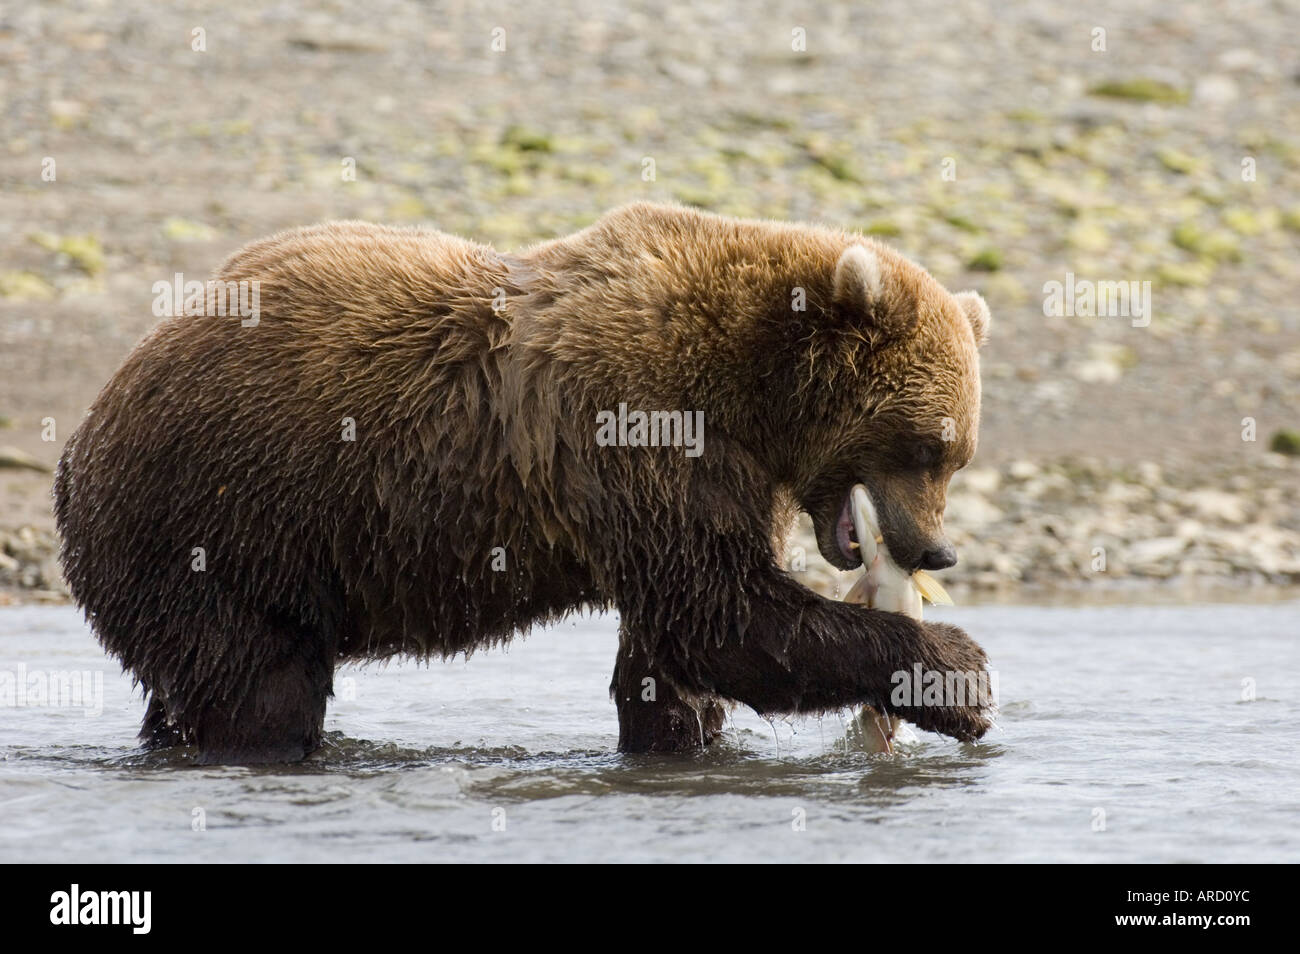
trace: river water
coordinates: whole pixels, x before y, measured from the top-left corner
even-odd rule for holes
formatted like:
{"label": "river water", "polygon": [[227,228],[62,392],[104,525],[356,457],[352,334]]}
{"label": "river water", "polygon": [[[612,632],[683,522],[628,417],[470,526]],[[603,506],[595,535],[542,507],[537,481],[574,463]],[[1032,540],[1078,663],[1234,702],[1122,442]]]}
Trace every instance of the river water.
{"label": "river water", "polygon": [[[0,608],[0,687],[7,675],[10,698],[0,701],[0,860],[76,862],[159,861],[1056,861],[1300,861],[1300,602],[1266,604],[1073,607],[974,606],[932,613],[965,626],[987,650],[998,675],[1000,723],[981,743],[970,745],[915,731],[893,757],[846,751],[841,716],[768,722],[737,708],[725,738],[705,754],[687,757],[622,756],[613,751],[618,727],[606,690],[617,643],[612,617],[580,617],[469,660],[340,669],[328,718],[329,746],[307,764],[272,768],[200,768],[178,753],[142,755],[133,746],[143,708],[138,694],[70,607]],[[70,673],[84,673],[81,694],[43,703],[39,688]]]}

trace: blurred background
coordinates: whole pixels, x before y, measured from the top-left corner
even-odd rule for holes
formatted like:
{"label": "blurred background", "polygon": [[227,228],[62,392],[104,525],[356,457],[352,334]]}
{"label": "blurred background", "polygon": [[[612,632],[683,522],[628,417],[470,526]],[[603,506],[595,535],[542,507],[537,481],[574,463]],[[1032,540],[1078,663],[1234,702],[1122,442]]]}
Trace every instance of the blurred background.
{"label": "blurred background", "polygon": [[[955,3],[945,0],[870,3],[594,2],[143,3],[46,0],[0,4],[0,601],[63,600],[49,500],[50,470],[89,402],[154,319],[152,284],[180,272],[201,280],[242,243],[280,229],[339,216],[435,227],[510,249],[579,229],[613,205],[640,198],[672,200],[731,215],[814,221],[861,230],[901,249],[952,289],[978,288],[994,311],[993,338],[983,351],[984,423],[977,461],[954,481],[947,522],[962,562],[943,576],[957,595],[1019,599],[1066,591],[1275,592],[1300,580],[1300,168],[1300,15],[1288,2]],[[1151,319],[1044,315],[1045,285],[1081,280],[1150,282]],[[793,540],[790,566],[828,592],[840,584],[805,538]]]}

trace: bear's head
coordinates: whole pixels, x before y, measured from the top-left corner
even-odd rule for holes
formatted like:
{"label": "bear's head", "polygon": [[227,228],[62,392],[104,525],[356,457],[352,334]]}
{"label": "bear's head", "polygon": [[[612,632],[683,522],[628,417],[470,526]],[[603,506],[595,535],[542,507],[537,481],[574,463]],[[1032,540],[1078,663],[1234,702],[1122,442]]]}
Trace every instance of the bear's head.
{"label": "bear's head", "polygon": [[848,246],[839,256],[819,307],[807,319],[817,324],[803,339],[808,364],[801,385],[812,392],[802,405],[807,411],[787,459],[795,501],[813,518],[820,553],[833,565],[849,571],[862,563],[854,547],[849,505],[851,488],[860,481],[870,489],[890,556],[905,569],[943,569],[956,563],[956,554],[944,535],[942,520],[949,480],[975,453],[980,411],[979,346],[987,339],[990,311],[978,292],[951,294],[923,269],[883,246],[865,242]]}

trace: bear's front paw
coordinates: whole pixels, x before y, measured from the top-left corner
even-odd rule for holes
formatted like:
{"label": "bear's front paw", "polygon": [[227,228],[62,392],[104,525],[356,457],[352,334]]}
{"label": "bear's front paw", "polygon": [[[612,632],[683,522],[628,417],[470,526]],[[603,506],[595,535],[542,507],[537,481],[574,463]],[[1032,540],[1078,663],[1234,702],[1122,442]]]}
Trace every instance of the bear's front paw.
{"label": "bear's front paw", "polygon": [[976,741],[991,727],[996,700],[984,650],[960,628],[946,623],[926,622],[921,624],[923,635],[920,658],[895,675],[889,709],[925,730],[944,734],[963,741]]}

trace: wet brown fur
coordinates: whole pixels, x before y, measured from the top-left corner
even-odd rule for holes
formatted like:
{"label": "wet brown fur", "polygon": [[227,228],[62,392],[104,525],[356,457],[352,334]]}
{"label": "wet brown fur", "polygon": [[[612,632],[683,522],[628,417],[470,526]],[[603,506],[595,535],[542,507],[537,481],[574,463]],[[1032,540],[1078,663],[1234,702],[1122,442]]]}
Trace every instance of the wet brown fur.
{"label": "wet brown fur", "polygon": [[[617,609],[622,630],[613,686],[624,750],[689,750],[720,730],[724,701],[741,701],[761,712],[810,712],[869,702],[931,729],[972,740],[987,729],[989,713],[973,707],[893,708],[889,675],[919,662],[928,670],[982,670],[985,654],[959,629],[823,599],[780,570],[772,547],[796,507],[812,513],[826,557],[844,563],[829,534],[848,486],[865,478],[878,496],[887,540],[901,564],[938,539],[946,478],[973,453],[978,414],[977,310],[946,292],[918,266],[858,235],[825,228],[721,218],[676,207],[639,204],[618,209],[581,232],[511,255],[434,231],[342,222],[288,231],[247,246],[229,259],[217,278],[260,281],[260,323],[242,328],[238,318],[180,317],[164,320],[132,351],[67,444],[54,487],[66,577],[100,639],[138,679],[150,698],[142,735],[147,745],[195,744],[203,762],[291,761],[317,748],[336,663],[392,656],[445,657],[492,645],[584,606]],[[680,448],[597,447],[596,413],[623,403],[631,409],[704,411],[704,454],[689,459]],[[868,303],[836,293],[836,262],[850,244],[870,246],[881,264],[884,296]],[[919,468],[916,447],[938,435],[948,417],[959,435]],[[355,419],[356,441],[342,441],[343,418]],[[791,310],[794,288],[805,289],[806,311]],[[205,549],[206,570],[191,569],[193,548]],[[504,548],[506,570],[492,570],[495,547]]]}

